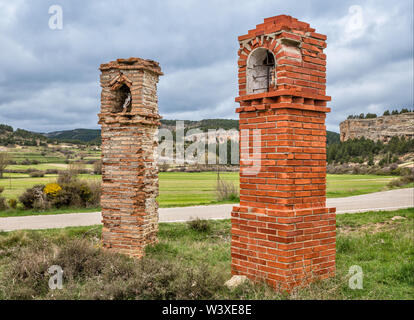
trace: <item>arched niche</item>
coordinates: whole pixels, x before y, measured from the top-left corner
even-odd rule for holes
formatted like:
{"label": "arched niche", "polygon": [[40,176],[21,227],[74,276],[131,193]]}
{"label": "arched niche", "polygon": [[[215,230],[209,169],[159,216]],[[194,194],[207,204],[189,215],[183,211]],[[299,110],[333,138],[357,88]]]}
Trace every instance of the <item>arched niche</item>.
{"label": "arched niche", "polygon": [[114,103],[113,112],[116,113],[128,113],[131,111],[132,103],[132,97],[131,92],[129,88],[126,84],[123,84],[117,88],[114,92],[115,97],[114,99]]}
{"label": "arched niche", "polygon": [[256,48],[248,57],[246,74],[247,78],[247,94],[255,94],[259,93],[268,92],[271,87],[275,85],[275,58],[272,52],[264,48]]}

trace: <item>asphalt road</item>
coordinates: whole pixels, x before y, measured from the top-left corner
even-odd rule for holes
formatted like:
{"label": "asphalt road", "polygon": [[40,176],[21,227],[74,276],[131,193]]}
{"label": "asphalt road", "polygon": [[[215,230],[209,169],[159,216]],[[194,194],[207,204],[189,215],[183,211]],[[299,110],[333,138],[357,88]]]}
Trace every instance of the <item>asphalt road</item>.
{"label": "asphalt road", "polygon": [[[387,211],[410,207],[414,207],[414,188],[408,188],[368,194],[343,198],[335,198],[327,199],[327,207],[337,207],[337,214],[384,210]],[[40,229],[61,228],[73,226],[83,226],[96,225],[101,223],[101,216],[100,212],[95,212],[91,213],[79,213],[37,216],[12,217],[0,218],[0,231],[8,231],[28,229]],[[212,219],[229,219],[233,204],[227,204],[225,205],[195,206],[191,207],[169,208],[159,208],[159,222],[181,222],[190,220],[195,218]]]}

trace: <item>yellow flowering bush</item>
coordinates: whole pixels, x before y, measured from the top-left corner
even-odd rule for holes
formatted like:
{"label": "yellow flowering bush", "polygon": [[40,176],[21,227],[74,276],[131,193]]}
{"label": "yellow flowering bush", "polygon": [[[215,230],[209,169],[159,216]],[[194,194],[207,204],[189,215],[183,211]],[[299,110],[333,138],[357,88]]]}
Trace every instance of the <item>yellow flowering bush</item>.
{"label": "yellow flowering bush", "polygon": [[62,189],[59,184],[55,183],[48,183],[50,184],[46,184],[46,185],[43,190],[43,191],[46,195],[55,196],[59,193],[58,192],[62,190]]}

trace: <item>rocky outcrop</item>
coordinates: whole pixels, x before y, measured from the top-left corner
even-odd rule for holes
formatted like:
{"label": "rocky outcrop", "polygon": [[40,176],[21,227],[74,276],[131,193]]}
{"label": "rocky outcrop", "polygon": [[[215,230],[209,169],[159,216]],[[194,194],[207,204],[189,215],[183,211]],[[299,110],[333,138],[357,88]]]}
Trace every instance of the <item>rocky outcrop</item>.
{"label": "rocky outcrop", "polygon": [[409,138],[414,138],[414,112],[410,112],[397,115],[382,116],[377,118],[369,119],[349,119],[340,123],[340,137],[341,141],[346,141],[349,139],[359,138],[364,137],[376,141],[380,140],[386,142],[390,140],[393,136],[397,136]]}

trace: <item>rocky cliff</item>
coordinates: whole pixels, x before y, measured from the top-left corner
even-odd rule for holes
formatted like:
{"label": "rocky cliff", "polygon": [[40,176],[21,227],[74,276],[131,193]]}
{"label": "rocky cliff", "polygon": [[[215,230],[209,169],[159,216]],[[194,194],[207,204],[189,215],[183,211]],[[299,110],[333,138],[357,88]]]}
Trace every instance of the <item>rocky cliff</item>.
{"label": "rocky cliff", "polygon": [[386,142],[394,136],[404,136],[407,138],[414,138],[414,112],[410,112],[397,115],[383,116],[371,119],[349,119],[340,123],[340,137],[341,141],[345,141],[349,139],[364,137],[375,141],[380,140]]}

